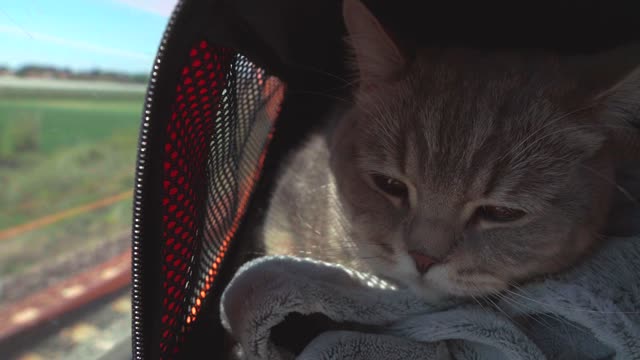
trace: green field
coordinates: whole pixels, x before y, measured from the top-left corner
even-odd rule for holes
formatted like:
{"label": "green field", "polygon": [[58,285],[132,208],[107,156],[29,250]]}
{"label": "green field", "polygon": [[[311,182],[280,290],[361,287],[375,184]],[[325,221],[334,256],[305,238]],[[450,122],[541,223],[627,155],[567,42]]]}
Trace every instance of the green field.
{"label": "green field", "polygon": [[83,143],[92,143],[106,139],[114,132],[134,133],[138,128],[143,98],[143,93],[130,93],[120,94],[111,92],[103,94],[92,92],[47,90],[39,92],[31,89],[26,90],[16,89],[0,89],[0,157],[6,157],[21,152],[14,148],[21,137],[32,135],[37,137],[39,152],[49,152]]}
{"label": "green field", "polygon": [[[41,91],[16,88],[2,88],[0,83],[0,231],[83,204],[132,189],[138,130],[144,94],[140,92],[106,92],[46,89]],[[107,237],[127,231],[131,222],[131,200],[125,200],[108,208],[88,213],[4,240],[0,239],[0,276],[15,272],[73,249],[100,241]]]}

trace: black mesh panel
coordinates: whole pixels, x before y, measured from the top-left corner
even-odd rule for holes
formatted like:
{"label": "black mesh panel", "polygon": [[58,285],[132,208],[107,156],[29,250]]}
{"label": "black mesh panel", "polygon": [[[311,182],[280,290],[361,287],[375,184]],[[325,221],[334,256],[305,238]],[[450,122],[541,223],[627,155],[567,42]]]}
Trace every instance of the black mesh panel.
{"label": "black mesh panel", "polygon": [[171,358],[178,353],[184,337],[197,317],[218,273],[219,268],[243,216],[264,162],[265,153],[284,92],[284,86],[278,79],[269,76],[243,56],[225,48],[214,47],[202,40],[192,47],[177,88],[171,116],[166,129],[165,155],[163,177],[163,266],[163,289],[160,350],[164,358]]}

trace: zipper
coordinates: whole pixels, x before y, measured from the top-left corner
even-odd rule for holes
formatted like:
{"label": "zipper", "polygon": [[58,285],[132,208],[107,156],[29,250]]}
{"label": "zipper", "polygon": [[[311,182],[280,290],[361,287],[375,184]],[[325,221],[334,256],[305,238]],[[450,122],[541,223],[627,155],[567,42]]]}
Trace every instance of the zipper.
{"label": "zipper", "polygon": [[151,113],[158,75],[165,57],[165,49],[171,36],[177,18],[186,0],[178,0],[165,28],[153,65],[143,108],[143,113],[139,136],[135,176],[132,235],[132,288],[131,292],[132,306],[132,354],[134,360],[141,360],[145,358],[143,322],[144,311],[143,306],[143,267],[142,258],[143,246],[142,242],[144,236],[142,227],[143,221],[142,211],[145,197],[144,181],[147,173],[146,165],[149,160],[148,147],[149,132],[151,127]]}

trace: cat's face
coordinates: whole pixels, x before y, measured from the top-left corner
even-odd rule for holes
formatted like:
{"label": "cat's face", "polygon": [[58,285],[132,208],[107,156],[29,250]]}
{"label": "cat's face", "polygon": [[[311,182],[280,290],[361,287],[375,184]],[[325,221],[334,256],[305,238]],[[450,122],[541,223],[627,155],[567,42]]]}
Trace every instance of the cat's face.
{"label": "cat's face", "polygon": [[585,91],[557,59],[542,55],[483,54],[470,51],[425,52],[418,54],[414,61],[406,63],[364,7],[354,1],[346,1],[345,12],[348,28],[351,32],[361,83],[354,106],[339,126],[333,138],[331,163],[341,201],[350,223],[353,240],[375,272],[401,282],[434,301],[451,296],[480,296],[497,292],[531,277],[560,271],[574,264],[596,244],[608,212],[614,181],[611,154],[607,149],[608,132],[600,123],[604,114],[602,107],[590,106],[588,100],[594,91]]}

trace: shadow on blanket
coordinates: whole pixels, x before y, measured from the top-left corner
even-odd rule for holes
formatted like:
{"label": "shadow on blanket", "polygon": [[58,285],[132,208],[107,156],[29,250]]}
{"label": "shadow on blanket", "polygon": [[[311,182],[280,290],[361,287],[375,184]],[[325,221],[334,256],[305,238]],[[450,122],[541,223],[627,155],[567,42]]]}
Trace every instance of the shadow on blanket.
{"label": "shadow on blanket", "polygon": [[279,324],[272,328],[270,341],[276,346],[296,356],[300,355],[306,346],[314,339],[323,333],[333,331],[344,330],[365,333],[378,333],[375,327],[369,326],[355,322],[338,322],[321,313],[316,313],[304,315],[300,313],[292,313],[286,315],[284,320]]}
{"label": "shadow on blanket", "polygon": [[434,308],[404,289],[398,289],[372,276],[331,264],[293,257],[264,257],[245,264],[238,272],[223,294],[221,305],[222,324],[240,344],[243,359],[406,359],[625,359],[640,359],[640,237],[609,239],[607,246],[575,269],[511,291],[495,299],[490,305],[460,303]]}

